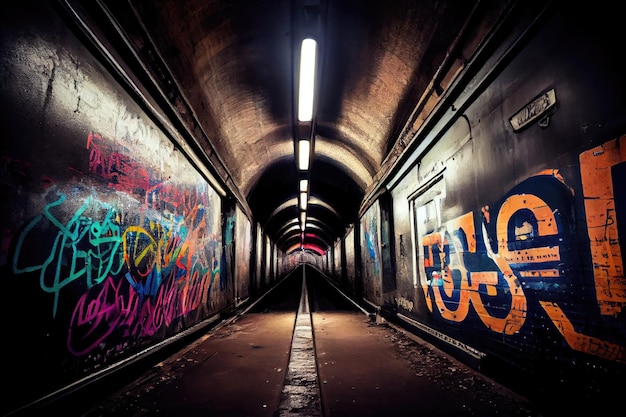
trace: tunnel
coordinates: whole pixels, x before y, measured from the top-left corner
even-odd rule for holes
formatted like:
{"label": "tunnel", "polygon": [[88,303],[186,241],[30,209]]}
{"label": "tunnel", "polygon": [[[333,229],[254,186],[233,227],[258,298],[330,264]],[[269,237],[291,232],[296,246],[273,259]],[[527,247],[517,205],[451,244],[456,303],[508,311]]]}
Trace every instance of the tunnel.
{"label": "tunnel", "polygon": [[577,413],[596,415],[619,410],[626,383],[626,283],[622,245],[626,232],[626,79],[619,49],[621,13],[613,2],[583,5],[555,0],[397,1],[344,0],[26,0],[0,5],[0,75],[2,138],[0,149],[1,230],[0,271],[6,300],[2,304],[5,387],[0,412],[3,416],[59,415],[88,417],[119,415],[322,417],[355,416],[547,416]]}

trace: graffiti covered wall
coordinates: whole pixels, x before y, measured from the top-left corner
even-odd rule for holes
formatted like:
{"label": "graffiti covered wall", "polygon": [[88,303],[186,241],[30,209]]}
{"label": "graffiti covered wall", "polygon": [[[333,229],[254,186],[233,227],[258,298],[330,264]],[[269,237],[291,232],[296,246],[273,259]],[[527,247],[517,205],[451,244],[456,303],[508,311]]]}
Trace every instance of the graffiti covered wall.
{"label": "graffiti covered wall", "polygon": [[[615,178],[608,167],[623,165],[615,139],[580,155],[591,256],[593,260],[594,285],[574,284],[585,272],[579,258],[582,248],[574,233],[573,193],[562,176],[556,171],[545,171],[531,177],[514,188],[500,201],[484,206],[479,215],[469,212],[446,222],[438,228],[422,228],[424,211],[417,212],[417,225],[420,287],[429,312],[439,320],[467,325],[476,320],[474,339],[463,336],[464,340],[488,346],[491,339],[496,350],[497,339],[508,335],[507,344],[529,354],[540,346],[554,352],[562,349],[559,340],[551,329],[557,329],[570,349],[625,364],[624,335],[603,333],[602,329],[620,320],[626,301],[621,250],[617,229],[615,199],[623,199],[621,189],[601,187],[591,180],[599,175],[609,175],[602,183],[614,184]],[[622,147],[626,138],[621,137]]]}
{"label": "graffiti covered wall", "polygon": [[348,292],[352,294],[356,293],[356,287],[357,271],[355,245],[356,245],[355,238],[355,229],[353,225],[348,231],[344,239],[345,243],[345,247],[346,269],[346,277],[345,286]]}
{"label": "graffiti covered wall", "polygon": [[[391,306],[406,323],[411,323],[444,345],[481,359],[481,366],[503,364],[532,372],[538,378],[520,383],[556,389],[574,373],[580,385],[617,387],[615,392],[623,391],[626,372],[626,283],[623,266],[626,207],[624,180],[626,176],[624,90],[624,74],[613,53],[605,48],[612,36],[599,20],[595,26],[560,11],[546,19],[502,68],[480,87],[469,103],[455,103],[464,113],[448,125],[428,150],[419,155],[392,189],[396,238],[395,256],[398,286]],[[514,129],[513,121],[528,120],[523,129]],[[530,69],[528,62],[542,63]]]}
{"label": "graffiti covered wall", "polygon": [[3,350],[11,359],[1,372],[11,382],[12,392],[2,406],[8,408],[31,401],[115,363],[207,319],[226,306],[232,297],[221,271],[222,242],[220,197],[160,128],[51,12],[44,7],[32,13],[29,24],[6,28],[0,41],[3,139],[0,151],[0,229],[2,237],[0,256],[1,277],[5,298],[1,313],[6,324]]}
{"label": "graffiti covered wall", "polygon": [[380,248],[380,212],[379,205],[376,203],[369,208],[360,220],[361,237],[360,242],[360,246],[362,263],[363,291],[365,298],[374,303],[382,304],[382,270]]}

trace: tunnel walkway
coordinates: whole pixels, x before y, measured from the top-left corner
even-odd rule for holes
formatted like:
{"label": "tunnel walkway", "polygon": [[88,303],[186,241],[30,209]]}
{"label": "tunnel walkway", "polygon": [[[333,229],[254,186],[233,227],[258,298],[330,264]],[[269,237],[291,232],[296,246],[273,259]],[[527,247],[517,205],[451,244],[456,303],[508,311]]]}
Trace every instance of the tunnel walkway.
{"label": "tunnel walkway", "polygon": [[[306,278],[301,275],[279,285],[272,295],[229,323],[214,330],[151,369],[148,373],[82,413],[83,417],[110,416],[243,416],[254,417],[321,416],[540,416],[529,401],[459,362],[429,344],[386,323],[378,323],[330,290],[332,286],[325,284],[321,276],[313,274]],[[306,328],[308,319],[311,323],[310,350],[305,331],[303,351],[314,354],[315,370],[304,360],[297,368],[311,371],[306,377],[290,375],[294,350],[292,344],[298,337],[294,330]],[[301,301],[305,300],[311,309],[303,308]],[[298,315],[306,321],[297,321]]]}

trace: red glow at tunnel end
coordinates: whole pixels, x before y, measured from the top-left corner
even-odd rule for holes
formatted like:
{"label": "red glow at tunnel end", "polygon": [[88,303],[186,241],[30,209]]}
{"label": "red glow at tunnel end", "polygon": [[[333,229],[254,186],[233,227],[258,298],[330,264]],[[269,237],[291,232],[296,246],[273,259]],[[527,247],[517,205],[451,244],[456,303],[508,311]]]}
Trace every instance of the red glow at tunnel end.
{"label": "red glow at tunnel end", "polygon": [[302,245],[302,249],[316,252],[317,254],[322,256],[325,255],[326,251],[318,246],[317,245],[305,243],[305,244]]}

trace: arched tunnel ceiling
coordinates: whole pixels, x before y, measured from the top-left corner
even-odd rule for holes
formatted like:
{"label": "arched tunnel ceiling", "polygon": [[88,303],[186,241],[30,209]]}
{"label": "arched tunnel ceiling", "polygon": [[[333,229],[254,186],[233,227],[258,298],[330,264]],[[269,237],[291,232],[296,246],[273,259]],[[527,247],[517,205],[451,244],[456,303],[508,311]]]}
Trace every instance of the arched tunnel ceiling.
{"label": "arched tunnel ceiling", "polygon": [[137,75],[138,82],[151,77],[179,120],[191,134],[190,140],[220,181],[236,192],[247,211],[285,252],[304,234],[292,227],[297,219],[298,180],[304,174],[296,170],[294,139],[301,134],[295,116],[298,51],[302,36],[314,36],[318,41],[317,96],[313,124],[313,155],[310,170],[305,174],[310,180],[310,202],[307,215],[312,226],[304,235],[309,244],[325,250],[356,220],[365,197],[377,190],[381,178],[390,171],[442,94],[510,5],[505,1],[401,0],[387,1],[345,0],[130,0],[126,2],[102,1],[90,11],[94,24],[117,50],[126,45],[140,63],[145,76]]}

